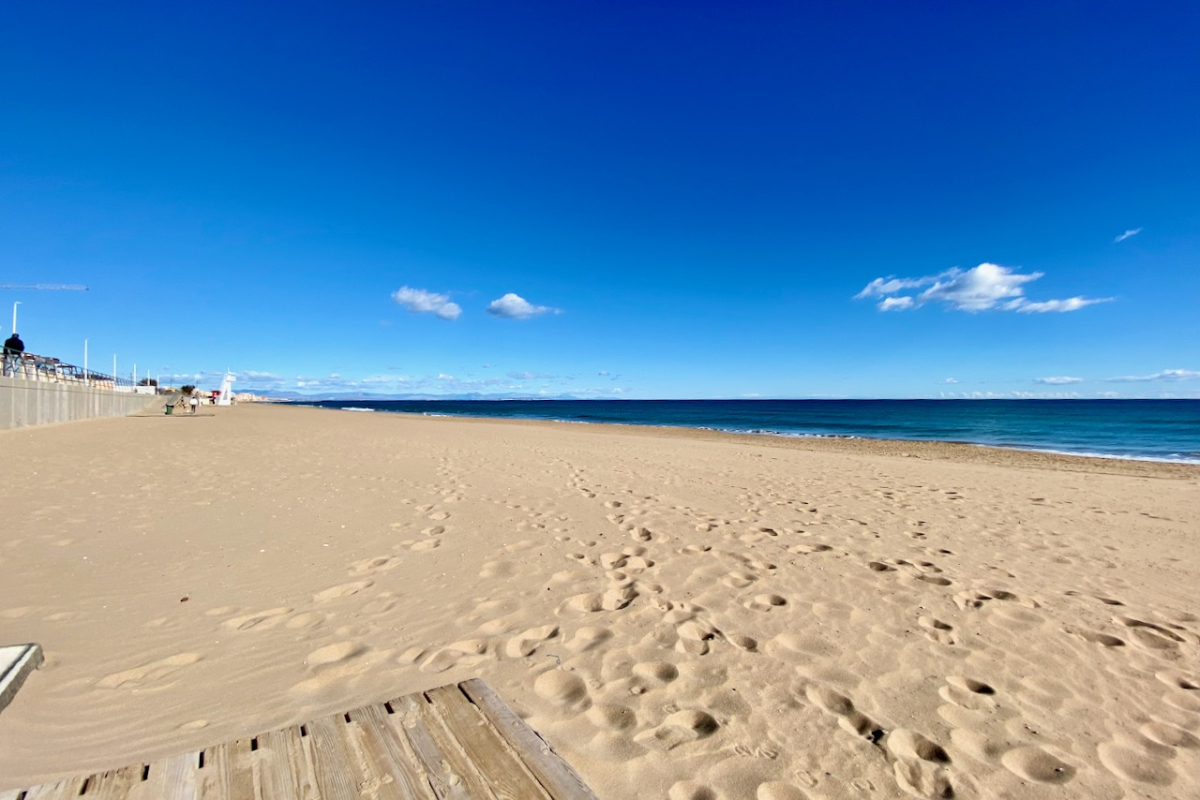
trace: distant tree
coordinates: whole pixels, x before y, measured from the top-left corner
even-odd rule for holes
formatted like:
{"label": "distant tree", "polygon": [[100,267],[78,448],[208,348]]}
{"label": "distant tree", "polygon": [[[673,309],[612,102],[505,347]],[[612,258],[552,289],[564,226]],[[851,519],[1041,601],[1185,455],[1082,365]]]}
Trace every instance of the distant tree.
{"label": "distant tree", "polygon": [[196,387],[193,385],[183,385],[180,390],[182,394],[186,397],[191,395],[194,391]]}
{"label": "distant tree", "polygon": [[157,379],[148,378],[144,378],[139,381],[139,385],[144,386],[152,386],[157,387],[158,383]]}

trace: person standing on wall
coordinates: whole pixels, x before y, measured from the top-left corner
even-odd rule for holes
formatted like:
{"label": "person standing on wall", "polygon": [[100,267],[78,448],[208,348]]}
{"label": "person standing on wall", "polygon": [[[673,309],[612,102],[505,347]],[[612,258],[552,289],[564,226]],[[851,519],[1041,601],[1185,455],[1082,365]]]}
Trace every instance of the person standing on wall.
{"label": "person standing on wall", "polygon": [[14,331],[12,335],[4,342],[3,350],[4,362],[4,374],[15,377],[25,350],[25,346],[18,333]]}

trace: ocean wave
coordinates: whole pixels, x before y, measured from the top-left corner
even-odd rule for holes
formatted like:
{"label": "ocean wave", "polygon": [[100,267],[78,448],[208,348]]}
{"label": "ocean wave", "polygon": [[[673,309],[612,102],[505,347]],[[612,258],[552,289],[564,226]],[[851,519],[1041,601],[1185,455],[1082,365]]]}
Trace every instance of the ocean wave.
{"label": "ocean wave", "polygon": [[356,412],[375,412],[376,409],[361,407],[343,407],[338,410]]}

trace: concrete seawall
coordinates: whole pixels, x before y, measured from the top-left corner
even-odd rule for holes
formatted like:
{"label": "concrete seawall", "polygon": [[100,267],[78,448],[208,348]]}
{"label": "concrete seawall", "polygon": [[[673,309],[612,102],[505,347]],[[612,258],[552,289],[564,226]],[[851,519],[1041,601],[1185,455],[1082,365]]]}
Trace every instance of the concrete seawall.
{"label": "concrete seawall", "polygon": [[160,410],[166,399],[157,396],[117,392],[111,390],[87,387],[80,384],[46,382],[0,377],[0,430],[103,417],[126,416],[156,406]]}

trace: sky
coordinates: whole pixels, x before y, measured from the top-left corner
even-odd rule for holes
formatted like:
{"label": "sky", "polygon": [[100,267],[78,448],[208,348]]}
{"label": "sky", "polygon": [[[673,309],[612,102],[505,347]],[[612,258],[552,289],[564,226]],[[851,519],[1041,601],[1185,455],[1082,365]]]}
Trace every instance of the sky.
{"label": "sky", "polygon": [[[119,373],[214,388],[228,368],[242,391],[329,396],[467,395],[623,398],[1200,397],[1200,6],[1186,2],[837,3],[652,1],[324,3],[76,3],[18,0],[0,5],[0,336],[10,335],[12,303],[28,350],[74,363]],[[81,284],[87,291],[8,287]]]}

